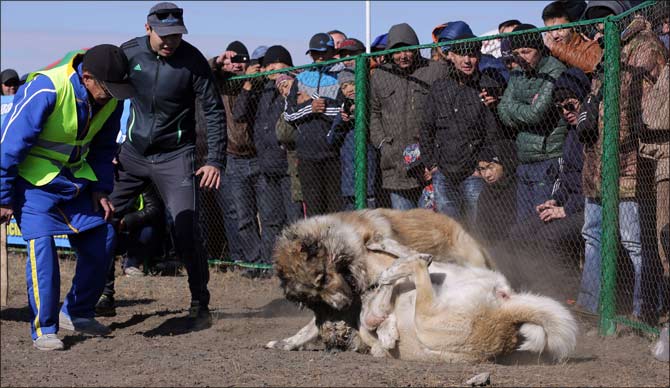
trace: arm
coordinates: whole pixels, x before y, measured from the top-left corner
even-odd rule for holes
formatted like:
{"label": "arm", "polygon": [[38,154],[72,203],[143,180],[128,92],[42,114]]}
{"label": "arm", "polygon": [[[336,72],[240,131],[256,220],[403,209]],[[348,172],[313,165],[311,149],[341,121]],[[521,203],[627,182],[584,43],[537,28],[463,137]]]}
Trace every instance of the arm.
{"label": "arm", "polygon": [[252,125],[258,106],[260,94],[257,90],[249,90],[243,89],[237,97],[233,109],[233,118],[236,123],[244,123]]}
{"label": "arm", "polygon": [[312,114],[312,107],[311,103],[312,99],[310,99],[301,103],[298,102],[298,79],[293,84],[287,97],[286,110],[285,108],[284,118],[288,123],[297,124],[304,120]]}
{"label": "arm", "polygon": [[353,127],[351,121],[344,121],[341,116],[337,116],[334,120],[330,130],[327,134],[326,138],[328,143],[329,144],[337,148],[341,147],[347,134]]}
{"label": "arm", "polygon": [[437,110],[435,102],[446,97],[445,95],[441,95],[435,90],[439,83],[435,82],[430,90],[430,93],[425,102],[424,112],[422,118],[419,133],[419,139],[421,158],[422,163],[426,168],[430,169],[438,164],[434,153],[435,147],[436,123],[436,114]]}
{"label": "arm", "polygon": [[45,76],[38,76],[34,80],[20,88],[14,99],[13,107],[6,119],[0,139],[0,146],[2,150],[0,162],[0,206],[12,206],[14,184],[18,171],[18,166],[26,157],[30,149],[36,142],[47,119],[54,109],[56,101],[56,93],[53,83]]}
{"label": "arm", "polygon": [[561,43],[556,43],[551,47],[551,54],[561,61],[571,66],[576,67],[587,73],[593,72],[597,64],[599,63],[602,56],[602,50],[596,40],[589,41],[581,40],[584,38],[575,35],[575,39],[579,39],[582,41],[579,44],[574,46]]}
{"label": "arm", "polygon": [[480,118],[482,116],[481,125],[483,125],[486,132],[486,138],[484,144],[493,144],[499,140],[500,136],[500,132],[498,127],[498,123],[494,114],[486,105],[482,104],[480,111],[482,112]]}
{"label": "arm", "polygon": [[375,76],[373,74],[370,80],[370,92],[371,96],[370,101],[370,111],[369,115],[370,119],[369,129],[370,141],[375,148],[380,148],[384,140],[384,131],[381,122],[381,105],[375,85]]}
{"label": "arm", "polygon": [[226,129],[226,121],[225,112],[209,66],[203,56],[198,51],[199,59],[195,67],[193,77],[193,85],[194,91],[201,104],[205,119],[207,131],[207,142],[208,152],[205,164],[211,166],[222,168],[224,161],[227,138]]}
{"label": "arm", "polygon": [[535,98],[529,103],[516,100],[513,96],[510,87],[514,87],[513,82],[518,80],[521,77],[517,77],[517,79],[511,82],[504,94],[498,109],[499,116],[502,122],[506,125],[516,128],[523,126],[536,126],[542,123],[546,119],[546,115],[552,107],[552,96],[555,79],[545,79],[537,93]]}
{"label": "arm", "polygon": [[114,112],[110,116],[101,129],[92,140],[90,150],[87,157],[87,161],[91,166],[98,180],[91,183],[91,188],[93,192],[103,192],[109,194],[112,192],[114,183],[114,167],[112,163],[118,149],[118,145],[115,140],[120,129],[120,119],[123,112],[123,100],[117,102],[117,106]]}

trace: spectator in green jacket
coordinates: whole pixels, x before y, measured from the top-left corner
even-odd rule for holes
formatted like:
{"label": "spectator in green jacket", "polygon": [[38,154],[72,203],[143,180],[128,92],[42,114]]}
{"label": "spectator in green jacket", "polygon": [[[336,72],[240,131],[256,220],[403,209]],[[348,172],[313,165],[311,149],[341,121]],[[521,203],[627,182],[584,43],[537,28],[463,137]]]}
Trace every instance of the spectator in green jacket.
{"label": "spectator in green jacket", "polygon": [[[556,81],[566,68],[560,61],[549,55],[540,33],[532,32],[525,34],[512,36],[510,40],[512,50],[519,67],[511,72],[510,81],[498,107],[499,117],[503,124],[517,131],[516,144],[519,165],[517,169],[517,220],[522,221],[535,213],[535,207],[551,197],[559,173],[559,161],[567,131],[567,125],[552,102],[552,95]],[[537,28],[529,24],[522,24],[514,28],[514,32]]]}

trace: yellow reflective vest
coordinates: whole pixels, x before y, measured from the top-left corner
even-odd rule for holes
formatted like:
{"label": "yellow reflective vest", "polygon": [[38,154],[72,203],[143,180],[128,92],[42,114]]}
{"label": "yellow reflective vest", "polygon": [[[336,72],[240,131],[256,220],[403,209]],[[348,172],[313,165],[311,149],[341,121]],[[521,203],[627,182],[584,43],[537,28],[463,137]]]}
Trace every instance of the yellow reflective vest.
{"label": "yellow reflective vest", "polygon": [[[31,148],[25,160],[19,164],[18,171],[19,175],[35,186],[43,186],[52,181],[60,172],[64,168],[68,168],[75,177],[97,182],[96,174],[86,160],[89,150],[90,143],[116,108],[118,100],[112,99],[99,111],[87,120],[87,127],[81,133],[82,138],[78,138],[78,121],[75,89],[69,78],[77,71],[73,66],[75,56],[69,63],[49,70],[31,73],[27,80],[29,81],[39,74],[46,76],[53,82],[56,92],[56,103],[53,111],[47,119],[35,145]],[[77,151],[78,158],[73,162],[69,161],[73,151]]]}

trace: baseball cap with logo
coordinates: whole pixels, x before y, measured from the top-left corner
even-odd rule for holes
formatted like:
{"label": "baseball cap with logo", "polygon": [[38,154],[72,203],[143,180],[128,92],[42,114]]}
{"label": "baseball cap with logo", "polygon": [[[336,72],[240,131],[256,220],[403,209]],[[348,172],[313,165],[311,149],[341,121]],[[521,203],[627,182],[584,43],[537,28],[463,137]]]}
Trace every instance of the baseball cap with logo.
{"label": "baseball cap with logo", "polygon": [[147,22],[156,32],[160,36],[164,36],[176,34],[187,34],[188,32],[184,24],[183,17],[183,9],[178,7],[176,4],[169,2],[162,2],[155,5],[151,8],[147,17]]}
{"label": "baseball cap with logo", "polygon": [[93,47],[86,52],[83,57],[83,68],[94,76],[109,92],[113,97],[119,100],[126,99],[132,97],[136,91],[134,87],[130,84],[130,80],[128,75],[129,63],[127,58],[123,51],[117,46],[109,44],[102,44]]}
{"label": "baseball cap with logo", "polygon": [[323,33],[316,33],[310,40],[309,44],[309,48],[306,52],[307,55],[311,51],[317,51],[324,52],[329,50],[334,50],[334,42],[332,38],[329,34]]}

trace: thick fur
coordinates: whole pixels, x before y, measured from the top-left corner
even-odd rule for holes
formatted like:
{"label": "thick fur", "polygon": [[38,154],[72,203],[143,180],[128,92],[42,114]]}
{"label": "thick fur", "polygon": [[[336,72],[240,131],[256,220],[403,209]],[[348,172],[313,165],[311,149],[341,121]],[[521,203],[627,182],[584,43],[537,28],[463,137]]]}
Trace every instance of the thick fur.
{"label": "thick fur", "polygon": [[399,259],[379,276],[380,288],[365,295],[361,316],[360,336],[370,348],[373,355],[412,360],[427,360],[451,362],[477,362],[494,359],[517,351],[525,351],[547,354],[555,360],[562,360],[574,350],[576,344],[577,324],[567,309],[553,299],[527,293],[515,293],[501,274],[487,269],[443,263],[435,263],[428,267],[427,255],[416,254],[407,258]]}
{"label": "thick fur", "polygon": [[[446,216],[424,209],[401,211],[389,209],[375,209],[322,215],[299,221],[285,228],[275,245],[274,254],[274,268],[287,298],[314,311],[319,332],[327,347],[353,349],[348,345],[340,345],[359,342],[341,339],[335,334],[328,339],[328,333],[343,333],[341,322],[354,329],[358,329],[361,298],[375,282],[380,273],[390,266],[395,259],[416,251],[432,255],[435,261],[463,264],[484,268],[493,268],[493,263],[485,249],[472,238],[458,223]],[[280,341],[273,341],[267,346],[285,349],[294,349],[315,338],[299,335]],[[305,327],[301,332],[313,335],[314,331]],[[347,337],[356,338],[347,331]]]}

